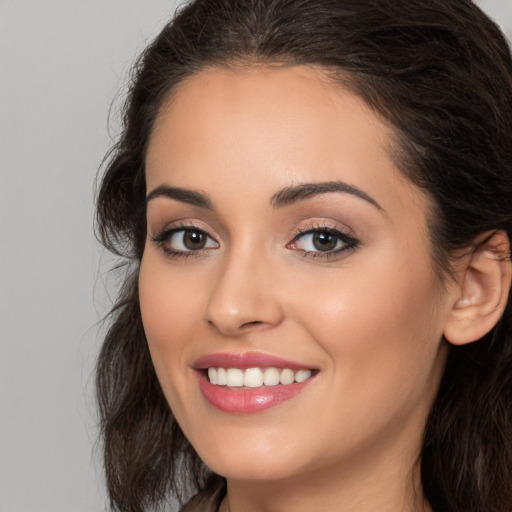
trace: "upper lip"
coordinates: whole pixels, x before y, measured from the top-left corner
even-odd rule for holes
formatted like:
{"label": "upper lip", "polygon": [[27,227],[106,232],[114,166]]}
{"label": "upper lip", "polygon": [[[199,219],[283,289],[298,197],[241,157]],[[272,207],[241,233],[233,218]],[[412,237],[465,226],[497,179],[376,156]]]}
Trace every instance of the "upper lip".
{"label": "upper lip", "polygon": [[203,370],[211,367],[220,368],[233,368],[244,369],[258,367],[265,367],[288,368],[293,370],[308,369],[314,369],[309,365],[289,360],[279,357],[257,352],[246,352],[244,353],[215,353],[206,355],[198,358],[193,364],[194,369]]}

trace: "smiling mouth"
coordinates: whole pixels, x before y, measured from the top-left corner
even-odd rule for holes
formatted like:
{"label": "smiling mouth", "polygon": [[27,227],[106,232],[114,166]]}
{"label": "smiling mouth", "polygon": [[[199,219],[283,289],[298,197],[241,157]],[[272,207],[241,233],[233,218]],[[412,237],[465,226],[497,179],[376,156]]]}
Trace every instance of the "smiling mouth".
{"label": "smiling mouth", "polygon": [[206,375],[209,382],[214,385],[240,389],[247,388],[252,388],[271,387],[281,385],[288,385],[305,382],[318,372],[317,370],[303,369],[295,370],[288,368],[266,367],[256,367],[244,369],[235,368],[209,367],[206,371]]}

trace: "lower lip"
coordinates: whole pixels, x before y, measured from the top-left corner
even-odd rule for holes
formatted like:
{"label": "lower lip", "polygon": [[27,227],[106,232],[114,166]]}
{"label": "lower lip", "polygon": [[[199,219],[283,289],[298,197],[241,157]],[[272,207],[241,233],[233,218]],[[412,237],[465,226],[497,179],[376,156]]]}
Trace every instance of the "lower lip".
{"label": "lower lip", "polygon": [[288,385],[280,385],[257,388],[230,388],[226,386],[220,386],[211,384],[201,372],[199,382],[201,391],[206,400],[212,405],[221,411],[235,413],[250,413],[262,411],[276,406],[298,395],[316,378],[312,377],[301,383],[295,383]]}

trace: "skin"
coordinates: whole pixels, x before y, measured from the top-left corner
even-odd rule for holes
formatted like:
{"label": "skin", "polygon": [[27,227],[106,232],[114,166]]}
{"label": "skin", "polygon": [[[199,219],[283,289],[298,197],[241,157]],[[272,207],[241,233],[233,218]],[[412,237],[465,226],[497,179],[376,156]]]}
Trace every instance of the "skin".
{"label": "skin", "polygon": [[[424,503],[416,469],[424,426],[441,378],[447,351],[442,335],[456,299],[455,290],[443,287],[434,271],[428,245],[427,220],[430,205],[428,198],[398,172],[390,155],[392,132],[357,96],[330,82],[320,69],[298,66],[285,68],[207,69],[185,81],[163,107],[148,146],[146,172],[148,193],[163,185],[199,191],[210,198],[212,209],[161,196],[149,200],[147,208],[148,236],[140,270],[140,301],[144,326],[157,375],[177,421],[204,462],[228,480],[228,496],[220,509],[232,511],[417,511],[430,510]],[[194,360],[210,353],[256,351],[296,361],[321,371],[304,392],[276,407],[252,414],[232,414],[217,410],[200,394]],[[270,200],[281,189],[305,183],[341,181],[360,189],[377,204],[347,192],[329,192],[277,207]],[[296,231],[327,228],[342,230],[358,241],[357,247],[324,257]],[[206,248],[172,257],[167,252],[179,248],[183,232],[164,242],[153,241],[164,229],[175,227],[199,228],[210,236]]]}

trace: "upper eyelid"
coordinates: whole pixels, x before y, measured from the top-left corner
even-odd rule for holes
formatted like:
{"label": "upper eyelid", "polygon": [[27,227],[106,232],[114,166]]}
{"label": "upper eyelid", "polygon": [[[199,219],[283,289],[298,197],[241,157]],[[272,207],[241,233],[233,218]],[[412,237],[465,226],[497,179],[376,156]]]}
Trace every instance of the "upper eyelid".
{"label": "upper eyelid", "polygon": [[293,237],[291,241],[287,243],[287,246],[295,242],[304,236],[313,234],[317,232],[326,232],[333,235],[338,237],[342,241],[347,244],[352,244],[359,245],[360,241],[353,235],[345,231],[338,228],[332,228],[323,226],[325,227],[312,228],[299,232]]}
{"label": "upper eyelid", "polygon": [[[335,234],[339,233],[345,237],[358,241],[358,237],[353,232],[353,230],[346,226],[341,226],[333,221],[320,220],[316,220],[305,225],[300,225],[290,230],[287,235],[288,238],[287,245],[295,240],[299,237],[317,231],[325,230]],[[176,232],[181,230],[194,229],[203,232],[219,244],[221,236],[209,225],[205,227],[202,222],[197,219],[181,219],[166,224],[162,227],[157,229],[150,236],[150,231],[148,228],[148,235],[153,239],[164,233]]]}
{"label": "upper eyelid", "polygon": [[164,223],[156,228],[152,230],[148,228],[147,232],[148,236],[152,231],[154,236],[160,234],[167,231],[167,232],[191,229],[192,230],[198,230],[203,232],[209,236],[214,239],[218,238],[217,233],[209,226],[204,226],[202,222],[197,220],[191,220],[181,219],[175,221]]}
{"label": "upper eyelid", "polygon": [[347,237],[356,239],[356,236],[351,229],[346,226],[341,226],[333,222],[319,221],[315,221],[310,224],[297,227],[290,231],[289,235],[293,240],[299,236],[313,232],[323,230],[330,231],[335,233],[339,233]]}
{"label": "upper eyelid", "polygon": [[207,230],[203,228],[197,226],[189,225],[185,225],[181,226],[177,225],[175,226],[169,226],[159,230],[154,234],[150,237],[155,241],[159,237],[163,236],[165,233],[166,237],[167,237],[180,232],[181,231],[199,231],[203,233],[210,238],[215,241],[215,243],[219,244],[216,238]]}
{"label": "upper eyelid", "polygon": [[162,236],[164,234],[168,235],[176,233],[182,231],[193,230],[202,232],[209,236],[210,236],[208,232],[201,228],[193,226],[182,226],[176,225],[178,226],[167,226],[163,228],[156,231],[152,236],[153,240],[156,237]]}

